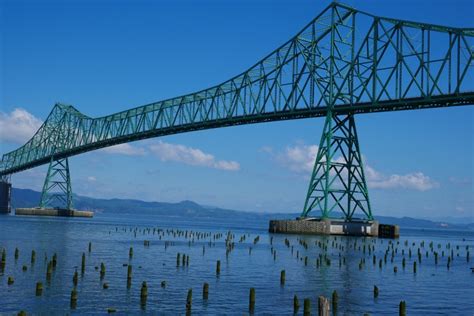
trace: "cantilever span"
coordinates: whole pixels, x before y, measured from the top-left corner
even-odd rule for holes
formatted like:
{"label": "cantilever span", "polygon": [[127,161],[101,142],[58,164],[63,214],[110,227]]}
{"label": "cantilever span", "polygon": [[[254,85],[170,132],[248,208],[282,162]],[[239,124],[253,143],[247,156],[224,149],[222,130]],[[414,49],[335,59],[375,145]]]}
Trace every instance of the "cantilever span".
{"label": "cantilever span", "polygon": [[[332,124],[326,120],[328,132],[336,126],[352,124],[345,135],[349,152],[359,151],[353,115],[365,113],[466,105],[474,104],[474,28],[458,28],[406,21],[375,16],[338,3],[332,3],[291,39],[241,74],[213,87],[193,93],[157,102],[99,118],[88,117],[69,105],[56,104],[42,126],[27,143],[15,150],[3,155],[0,167],[0,176],[8,175],[85,152],[122,143],[166,135],[235,125],[323,116],[334,120],[338,117],[351,117]],[[362,169],[355,176],[349,168],[357,162],[353,161],[345,166],[349,173],[335,170],[339,182],[348,177],[366,183]],[[315,207],[324,208],[326,215],[333,210],[321,204],[321,198],[309,203],[310,195],[309,191],[304,216]],[[321,153],[320,161],[334,158],[329,152]],[[322,190],[326,199],[334,192],[326,188]],[[373,216],[370,211],[362,210],[369,219]],[[346,217],[350,218],[353,211],[348,211]],[[341,190],[350,194],[347,186]],[[336,208],[342,203],[337,199]],[[368,201],[368,193],[362,198]]]}

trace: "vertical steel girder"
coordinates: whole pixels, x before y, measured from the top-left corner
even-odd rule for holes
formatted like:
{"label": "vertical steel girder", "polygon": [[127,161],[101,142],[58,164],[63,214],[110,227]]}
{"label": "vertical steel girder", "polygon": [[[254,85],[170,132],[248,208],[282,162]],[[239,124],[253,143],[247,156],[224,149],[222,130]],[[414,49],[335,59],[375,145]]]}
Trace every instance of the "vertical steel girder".
{"label": "vertical steel girder", "polygon": [[321,212],[321,218],[329,218],[336,212],[342,213],[345,220],[352,220],[355,214],[363,214],[368,221],[373,219],[365,177],[363,163],[360,151],[354,118],[353,114],[338,116],[329,111],[327,115],[310,182],[303,211],[301,217],[307,217],[312,212]]}
{"label": "vertical steel girder", "polygon": [[11,183],[11,174],[6,174],[8,175],[4,175],[0,176],[0,182]]}
{"label": "vertical steel girder", "polygon": [[68,160],[67,158],[55,160],[52,157],[42,191],[40,203],[41,208],[55,207],[64,208],[69,210],[73,209],[72,191]]}

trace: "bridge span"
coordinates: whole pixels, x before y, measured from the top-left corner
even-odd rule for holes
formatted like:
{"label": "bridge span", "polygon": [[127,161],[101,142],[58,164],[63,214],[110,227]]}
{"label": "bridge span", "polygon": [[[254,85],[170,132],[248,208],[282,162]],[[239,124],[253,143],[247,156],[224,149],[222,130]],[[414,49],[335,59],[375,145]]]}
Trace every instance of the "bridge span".
{"label": "bridge span", "polygon": [[322,218],[328,218],[340,211],[347,221],[357,215],[369,220],[373,218],[355,124],[355,115],[367,113],[470,105],[474,104],[474,28],[457,28],[376,16],[339,3],[332,3],[292,38],[242,73],[218,85],[193,93],[149,104],[99,118],[91,118],[70,105],[56,104],[43,124],[32,138],[21,147],[3,155],[0,164],[0,175],[6,188],[10,175],[45,164],[49,165],[40,203],[41,207],[57,206],[72,209],[72,190],[67,158],[82,153],[127,142],[173,134],[237,125],[325,116],[324,129],[301,216],[306,218],[317,211]]}

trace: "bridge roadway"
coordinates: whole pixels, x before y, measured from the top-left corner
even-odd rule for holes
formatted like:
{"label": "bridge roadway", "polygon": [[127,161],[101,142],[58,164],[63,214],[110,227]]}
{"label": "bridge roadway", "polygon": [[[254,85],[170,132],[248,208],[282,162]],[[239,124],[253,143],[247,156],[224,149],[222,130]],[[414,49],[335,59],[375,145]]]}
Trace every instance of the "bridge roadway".
{"label": "bridge roadway", "polygon": [[[54,159],[60,159],[69,157],[90,151],[114,145],[151,138],[194,131],[230,126],[267,122],[285,120],[299,119],[325,116],[328,109],[320,108],[310,110],[297,110],[285,113],[267,113],[260,115],[251,115],[235,117],[230,120],[224,118],[197,124],[186,124],[165,128],[152,130],[95,142],[90,144],[76,147],[54,154]],[[369,103],[359,104],[355,106],[347,105],[341,105],[334,107],[334,112],[340,114],[356,114],[421,109],[453,106],[474,105],[474,93],[465,93],[458,95],[440,96],[434,97],[429,100],[418,98],[405,99],[395,103],[390,101],[381,102],[375,106]],[[0,170],[0,176],[6,175],[19,172],[49,163],[53,155],[49,155],[15,167]]]}

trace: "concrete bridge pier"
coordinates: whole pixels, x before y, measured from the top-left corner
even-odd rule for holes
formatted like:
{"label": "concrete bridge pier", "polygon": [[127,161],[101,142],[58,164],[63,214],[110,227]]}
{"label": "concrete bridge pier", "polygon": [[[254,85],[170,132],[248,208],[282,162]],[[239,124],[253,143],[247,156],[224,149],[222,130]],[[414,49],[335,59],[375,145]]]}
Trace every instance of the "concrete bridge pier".
{"label": "concrete bridge pier", "polygon": [[350,221],[338,219],[301,218],[293,220],[270,220],[269,227],[269,233],[292,234],[304,234],[327,235],[365,236],[371,237],[394,238],[399,238],[399,227],[395,225],[379,224],[379,221],[357,220],[352,220]]}
{"label": "concrete bridge pier", "polygon": [[8,182],[4,180],[0,180],[0,214],[7,214],[11,212],[11,183]]}
{"label": "concrete bridge pier", "polygon": [[87,211],[71,209],[59,208],[45,208],[37,207],[35,208],[16,208],[15,215],[36,216],[51,216],[74,217],[85,217],[90,218],[95,214],[91,211]]}

